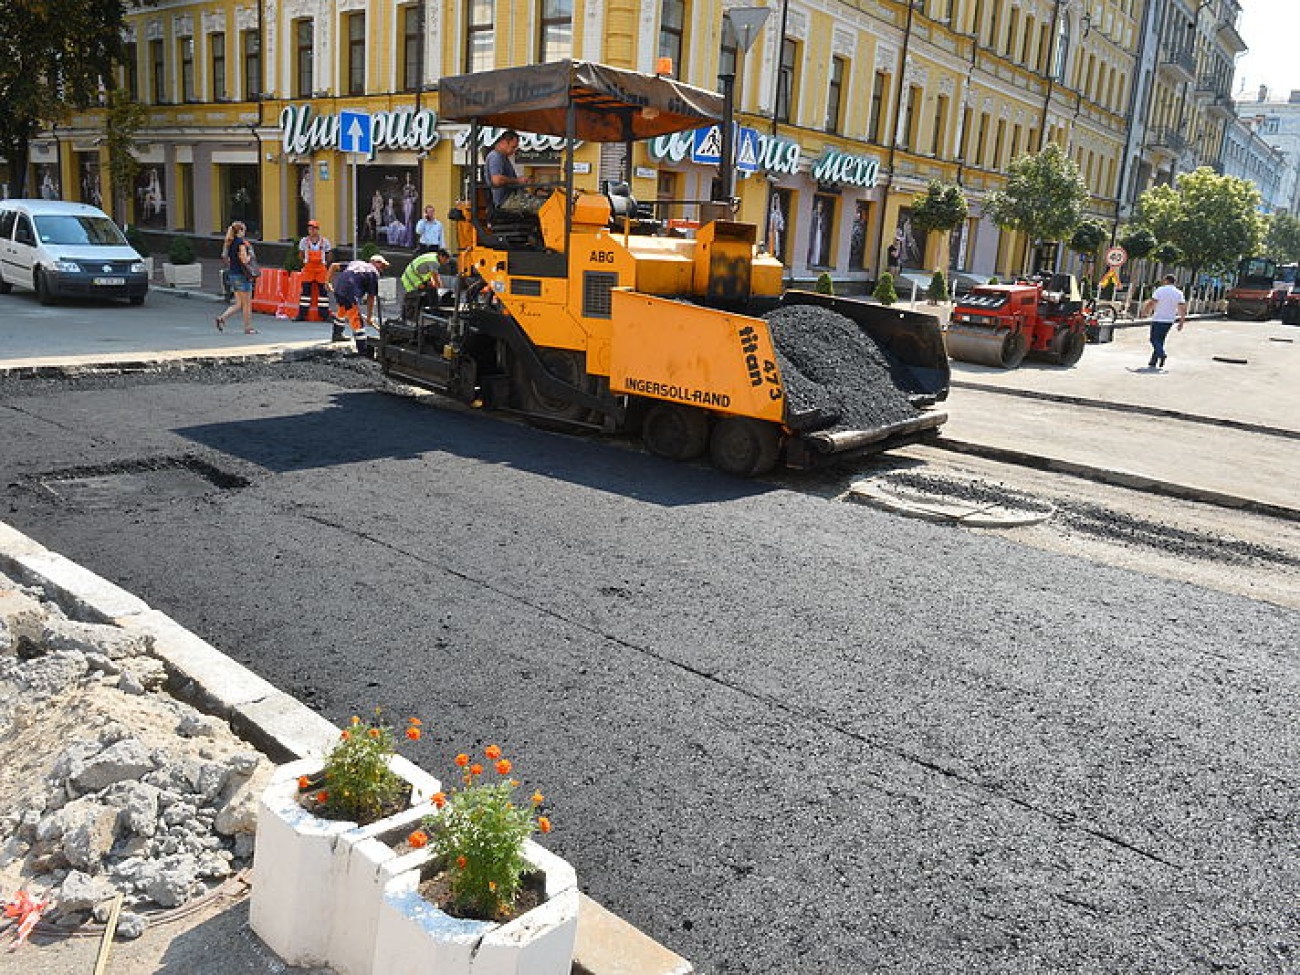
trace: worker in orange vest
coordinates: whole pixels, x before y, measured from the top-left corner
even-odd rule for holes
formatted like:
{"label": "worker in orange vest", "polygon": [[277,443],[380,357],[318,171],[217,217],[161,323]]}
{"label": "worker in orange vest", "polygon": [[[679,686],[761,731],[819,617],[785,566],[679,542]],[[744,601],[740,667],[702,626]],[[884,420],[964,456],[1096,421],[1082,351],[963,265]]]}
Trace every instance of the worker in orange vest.
{"label": "worker in orange vest", "polygon": [[329,240],[321,236],[319,222],[312,220],[307,224],[308,234],[301,239],[298,246],[302,260],[303,272],[299,311],[295,321],[305,321],[314,303],[321,321],[330,320],[329,303],[327,284],[332,246]]}

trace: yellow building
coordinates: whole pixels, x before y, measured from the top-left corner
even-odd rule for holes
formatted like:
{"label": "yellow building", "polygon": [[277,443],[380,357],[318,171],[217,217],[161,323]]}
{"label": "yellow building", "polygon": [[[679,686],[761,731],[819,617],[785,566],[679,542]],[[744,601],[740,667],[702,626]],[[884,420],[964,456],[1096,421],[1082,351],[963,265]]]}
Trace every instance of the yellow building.
{"label": "yellow building", "polygon": [[[980,216],[980,200],[1002,184],[1007,163],[1052,138],[1062,144],[1085,172],[1097,216],[1114,215],[1127,129],[1140,0],[850,0],[836,3],[776,2],[753,47],[742,55],[723,32],[724,0],[288,0],[163,2],[134,6],[128,16],[128,64],[120,83],[149,107],[149,123],[138,139],[142,173],[122,217],[144,227],[211,237],[241,217],[262,240],[295,240],[314,216],[337,245],[370,240],[397,251],[411,246],[414,224],[426,202],[443,218],[474,169],[465,127],[439,121],[436,83],[443,75],[571,57],[650,72],[667,55],[686,82],[716,89],[720,72],[737,74],[741,213],[786,264],[790,279],[806,281],[825,271],[839,282],[867,282],[884,270],[890,245],[898,245],[902,266],[922,272],[948,266],[981,275],[1019,271],[1027,245]],[[709,199],[717,170],[714,140],[703,133],[638,145],[629,161],[620,146],[580,147],[578,182],[591,188],[626,178],[638,199]],[[68,198],[110,199],[101,112],[77,116],[32,147],[37,184],[52,181]],[[964,185],[973,216],[956,234],[925,237],[910,230],[909,203],[931,178]],[[352,111],[367,114],[373,149],[365,155],[339,152],[341,121]],[[559,163],[560,148],[553,140],[527,139],[519,163],[540,175]],[[697,214],[683,209],[668,216],[688,221]]]}

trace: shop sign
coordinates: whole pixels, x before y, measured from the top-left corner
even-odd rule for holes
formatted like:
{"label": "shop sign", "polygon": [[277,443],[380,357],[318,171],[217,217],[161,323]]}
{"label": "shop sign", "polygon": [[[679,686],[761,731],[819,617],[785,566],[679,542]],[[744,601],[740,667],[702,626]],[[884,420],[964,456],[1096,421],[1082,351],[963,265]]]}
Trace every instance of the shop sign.
{"label": "shop sign", "polygon": [[[751,128],[740,127],[737,144],[743,150],[756,142],[757,148],[751,152],[755,158],[755,170],[776,174],[794,174],[798,169],[801,149],[799,144],[791,140],[763,134]],[[696,155],[697,136],[695,130],[657,137],[649,142],[648,150],[652,160],[678,163],[688,160],[698,162]],[[749,169],[748,165],[741,168]]]}
{"label": "shop sign", "polygon": [[[523,153],[530,152],[545,152],[556,153],[564,150],[566,139],[562,136],[551,136],[521,131],[517,133],[520,138],[519,152]],[[491,148],[506,129],[501,127],[482,126],[479,130],[479,148]],[[459,149],[465,149],[469,142],[471,129],[466,128],[455,135],[455,146]],[[574,140],[574,148],[582,145],[582,140]]]}
{"label": "shop sign", "polygon": [[844,184],[865,187],[875,186],[880,166],[879,160],[873,157],[855,155],[828,148],[822,156],[813,166],[812,175],[817,182],[827,184]]}
{"label": "shop sign", "polygon": [[[385,149],[428,150],[436,146],[441,137],[437,130],[438,118],[436,113],[428,109],[414,110],[380,111],[370,114],[370,159],[377,151]],[[339,145],[340,117],[332,114],[315,114],[310,105],[290,106],[283,109],[280,115],[281,141],[286,152],[301,155],[321,150],[334,149]]]}

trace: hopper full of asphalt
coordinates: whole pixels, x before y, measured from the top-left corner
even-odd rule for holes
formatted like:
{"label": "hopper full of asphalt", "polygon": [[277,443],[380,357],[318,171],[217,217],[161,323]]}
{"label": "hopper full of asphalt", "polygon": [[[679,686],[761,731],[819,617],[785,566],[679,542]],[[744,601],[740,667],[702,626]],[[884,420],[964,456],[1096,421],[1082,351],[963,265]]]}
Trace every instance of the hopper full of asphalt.
{"label": "hopper full of asphalt", "polygon": [[786,392],[788,423],[796,429],[834,432],[877,429],[914,419],[919,414],[909,400],[908,394],[894,383],[889,360],[873,339],[850,319],[838,313],[812,305],[790,305],[766,314]]}

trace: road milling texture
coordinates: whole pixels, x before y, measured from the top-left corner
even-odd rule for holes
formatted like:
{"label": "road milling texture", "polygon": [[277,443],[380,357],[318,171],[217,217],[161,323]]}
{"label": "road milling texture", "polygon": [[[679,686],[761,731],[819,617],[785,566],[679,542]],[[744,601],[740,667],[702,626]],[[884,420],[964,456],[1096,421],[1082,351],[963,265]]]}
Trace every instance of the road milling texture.
{"label": "road milling texture", "polygon": [[[4,520],[142,597],[335,721],[374,705],[427,721],[414,757],[436,772],[457,752],[493,742],[508,748],[526,786],[542,789],[555,814],[549,845],[573,862],[588,893],[710,973],[1290,972],[1300,967],[1297,918],[1297,612],[761,483],[745,482],[612,446],[378,393],[363,366],[299,365],[67,383],[0,383]],[[248,485],[194,497],[143,497],[78,510],[39,486],[43,473],[186,455],[196,456]]]}

